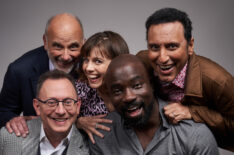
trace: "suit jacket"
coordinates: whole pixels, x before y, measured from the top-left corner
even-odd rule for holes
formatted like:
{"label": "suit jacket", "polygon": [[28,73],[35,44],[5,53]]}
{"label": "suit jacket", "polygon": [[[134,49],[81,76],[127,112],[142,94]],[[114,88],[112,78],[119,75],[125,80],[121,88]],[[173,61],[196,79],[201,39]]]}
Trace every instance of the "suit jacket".
{"label": "suit jacket", "polygon": [[[204,57],[193,54],[193,55],[189,57],[188,68],[186,76],[185,91],[185,95],[181,102],[185,105],[188,105],[191,114],[194,121],[206,123],[214,134],[216,139],[219,146],[229,150],[234,151],[234,79],[232,75],[219,65],[211,60]],[[148,59],[148,51],[140,51],[136,56],[140,57],[147,66],[150,67],[150,62]]]}
{"label": "suit jacket", "polygon": [[49,60],[46,52],[43,46],[40,47],[26,53],[22,56],[9,65],[6,73],[4,79],[3,85],[0,96],[0,127],[4,126],[6,122],[7,122],[12,118],[18,116],[22,111],[24,116],[29,116],[36,115],[34,109],[32,105],[32,101],[35,96],[36,92],[36,87],[37,81],[40,75],[45,72],[49,70]]}
{"label": "suit jacket", "polygon": [[[18,154],[25,155],[37,155],[39,145],[40,137],[41,123],[42,123],[40,118],[36,119],[34,119],[27,122],[29,129],[29,135],[25,138],[20,137],[16,137],[15,134],[9,134],[5,127],[0,130],[0,154],[3,155],[14,155]],[[68,147],[67,151],[67,155],[88,155],[89,153],[88,145],[86,137],[80,133],[78,129],[74,125],[72,129],[72,135]]]}

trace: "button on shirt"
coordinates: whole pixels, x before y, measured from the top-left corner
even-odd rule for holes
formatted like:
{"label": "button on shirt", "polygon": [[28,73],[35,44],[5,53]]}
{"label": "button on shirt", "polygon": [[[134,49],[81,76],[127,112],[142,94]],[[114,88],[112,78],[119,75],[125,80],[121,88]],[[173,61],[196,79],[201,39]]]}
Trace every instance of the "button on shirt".
{"label": "button on shirt", "polygon": [[159,105],[161,120],[162,120],[161,125],[157,130],[153,138],[144,151],[137,136],[133,129],[124,127],[124,121],[117,112],[110,112],[106,118],[114,120],[112,124],[105,124],[111,128],[111,132],[100,130],[99,131],[104,134],[104,138],[94,136],[96,144],[94,144],[89,140],[91,154],[98,155],[157,155],[155,154],[162,155],[219,155],[217,144],[210,130],[206,126],[205,124],[200,123],[196,123],[192,120],[188,120],[182,121],[176,125],[172,125],[168,123],[162,112],[162,107],[166,105],[167,103],[159,99]]}
{"label": "button on shirt", "polygon": [[63,151],[65,150],[69,143],[71,138],[72,130],[73,126],[71,129],[69,133],[66,138],[64,138],[56,148],[53,147],[46,136],[43,128],[43,124],[41,127],[40,140],[40,154],[43,155],[62,155]]}

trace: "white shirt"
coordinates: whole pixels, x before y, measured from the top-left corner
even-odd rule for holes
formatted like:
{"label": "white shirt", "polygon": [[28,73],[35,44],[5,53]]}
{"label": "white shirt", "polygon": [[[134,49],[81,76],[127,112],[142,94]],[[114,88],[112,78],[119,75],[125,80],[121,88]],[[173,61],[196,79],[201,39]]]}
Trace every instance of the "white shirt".
{"label": "white shirt", "polygon": [[53,147],[50,142],[46,136],[44,131],[43,124],[41,125],[40,140],[40,151],[41,155],[61,155],[66,148],[69,143],[71,138],[72,131],[73,125],[72,128],[70,130],[70,131],[66,138],[64,138],[56,148]]}

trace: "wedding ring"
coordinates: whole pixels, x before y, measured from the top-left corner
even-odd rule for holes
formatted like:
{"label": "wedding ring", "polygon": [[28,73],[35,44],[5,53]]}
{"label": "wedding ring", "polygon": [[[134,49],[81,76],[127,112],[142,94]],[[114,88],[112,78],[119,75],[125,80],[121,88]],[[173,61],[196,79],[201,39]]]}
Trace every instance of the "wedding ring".
{"label": "wedding ring", "polygon": [[95,129],[99,128],[98,127],[98,123],[95,124]]}

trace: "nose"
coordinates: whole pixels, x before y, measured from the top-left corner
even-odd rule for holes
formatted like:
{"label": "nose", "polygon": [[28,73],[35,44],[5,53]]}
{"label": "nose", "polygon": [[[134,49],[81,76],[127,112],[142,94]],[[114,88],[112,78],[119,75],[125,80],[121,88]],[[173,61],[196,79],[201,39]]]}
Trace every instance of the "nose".
{"label": "nose", "polygon": [[94,65],[91,61],[87,63],[86,66],[86,71],[90,72],[94,71]]}
{"label": "nose", "polygon": [[168,52],[165,48],[163,48],[159,51],[159,55],[158,60],[160,64],[164,64],[168,62],[169,59]]}
{"label": "nose", "polygon": [[68,49],[64,49],[64,51],[61,57],[61,58],[63,61],[67,61],[71,59],[71,55],[70,57]]}
{"label": "nose", "polygon": [[64,107],[62,102],[59,102],[58,106],[56,108],[55,112],[59,115],[61,115],[65,114],[66,110]]}
{"label": "nose", "polygon": [[131,88],[127,88],[125,92],[124,98],[124,102],[127,103],[134,101],[136,99],[136,95]]}

